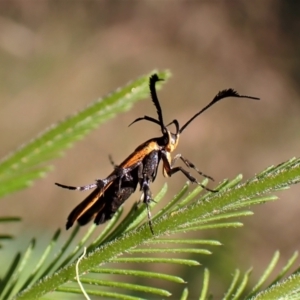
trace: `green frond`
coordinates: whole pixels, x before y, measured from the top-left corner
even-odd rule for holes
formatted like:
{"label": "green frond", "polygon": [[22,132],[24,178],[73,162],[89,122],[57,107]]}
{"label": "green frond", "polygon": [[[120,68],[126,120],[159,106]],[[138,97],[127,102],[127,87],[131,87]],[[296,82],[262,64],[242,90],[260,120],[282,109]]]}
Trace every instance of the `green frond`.
{"label": "green frond", "polygon": [[[165,297],[172,295],[167,291],[166,290],[152,287],[139,285],[137,284],[132,284],[120,282],[105,280],[101,280],[90,278],[81,277],[81,283],[86,284],[86,286],[92,285],[99,287],[103,287],[118,288],[133,291],[137,291],[146,293],[153,294]],[[68,292],[68,287],[61,287],[57,289],[59,290],[57,291],[63,291]],[[91,295],[93,294],[91,291]]]}
{"label": "green frond", "polygon": [[7,174],[4,173],[0,174],[0,198],[11,193],[15,192],[30,186],[35,179],[44,177],[46,173],[50,171],[53,168],[50,166],[37,166],[34,168],[19,171],[15,169],[15,173]]}
{"label": "green frond", "polygon": [[29,244],[29,245],[21,259],[17,260],[15,260],[15,262],[19,262],[15,264],[13,269],[11,270],[12,272],[10,277],[7,277],[7,281],[4,288],[3,289],[0,294],[1,299],[9,299],[9,298],[11,294],[15,289],[19,279],[26,265],[28,265],[30,257],[32,253],[35,246],[35,240],[33,239]]}
{"label": "green frond", "polygon": [[252,268],[245,273],[241,281],[234,294],[233,295],[232,300],[236,300],[240,299],[241,296],[245,290],[249,280],[250,275],[252,271]]}
{"label": "green frond", "polygon": [[295,252],[282,269],[276,277],[276,279],[263,291],[259,291],[264,283],[265,283],[270,276],[272,272],[275,268],[279,260],[280,255],[279,251],[276,251],[273,256],[269,264],[263,273],[257,284],[253,287],[251,293],[247,295],[247,299],[279,299],[283,296],[288,297],[285,299],[297,299],[293,297],[297,296],[296,295],[300,296],[300,282],[299,278],[300,274],[299,269],[293,274],[289,276],[284,280],[283,277],[291,268],[294,264],[298,256],[298,252]]}
{"label": "green frond", "polygon": [[293,274],[289,276],[285,279],[281,281],[261,292],[252,298],[251,299],[259,300],[278,299],[289,299],[293,300],[300,299],[300,272],[298,271],[299,272]]}
{"label": "green frond", "polygon": [[[12,235],[6,234],[0,234],[0,240],[10,240],[14,237]],[[1,244],[0,247],[2,247]]]}
{"label": "green frond", "polygon": [[231,299],[232,296],[235,290],[238,283],[238,282],[240,275],[240,270],[236,269],[233,275],[233,278],[230,285],[223,298],[223,300],[227,300]]}
{"label": "green frond", "polygon": [[[173,207],[181,200],[188,190],[189,186],[189,182],[187,182],[179,192],[174,196],[172,200],[165,205],[152,219],[153,220],[154,220],[165,214],[167,212]],[[193,197],[195,197],[196,193],[195,194]],[[165,185],[166,187],[167,189],[167,185]],[[197,195],[199,193],[198,191]],[[156,198],[155,201],[157,201]]]}
{"label": "green frond", "polygon": [[101,274],[120,275],[124,275],[128,276],[129,275],[138,277],[151,278],[161,279],[177,283],[185,283],[185,281],[181,278],[177,276],[169,275],[155,272],[143,271],[136,270],[120,269],[116,269],[94,268],[90,270],[93,273]]}
{"label": "green frond", "polygon": [[132,254],[137,253],[190,253],[201,254],[210,255],[211,253],[211,252],[205,249],[191,248],[150,248],[142,248],[138,249],[133,249],[128,251],[128,253]]}
{"label": "green frond", "polygon": [[[88,252],[95,248],[106,240],[109,240],[109,237],[106,237],[111,233],[112,235],[115,231],[112,230],[120,219],[122,215],[123,211],[123,206],[121,206],[117,211],[112,218],[107,224],[106,226],[100,234],[95,240],[95,241],[91,243],[91,244],[88,248]],[[126,220],[128,216],[129,215],[127,215]],[[97,228],[96,226],[93,227]]]}
{"label": "green frond", "polygon": [[[143,245],[169,243],[168,238],[162,238],[163,235],[169,235],[182,231],[200,230],[213,228],[240,227],[243,223],[234,221],[226,222],[219,222],[229,219],[251,215],[250,211],[235,211],[237,207],[242,207],[251,200],[253,205],[275,199],[264,194],[286,187],[290,184],[300,182],[300,160],[292,160],[282,165],[273,167],[262,175],[260,174],[244,183],[240,183],[239,178],[232,183],[228,181],[223,186],[221,191],[217,193],[207,193],[203,197],[199,196],[199,188],[187,195],[188,201],[184,198],[186,186],[175,197],[176,201],[170,200],[173,204],[164,214],[157,218],[154,217],[153,225],[155,233],[154,237],[150,232],[146,218],[138,218],[136,211],[128,214],[121,225],[121,229],[115,228],[115,223],[113,219],[105,231],[106,238],[96,238],[101,244],[93,243],[84,259],[80,263],[80,273],[86,275],[81,278],[100,280],[104,279],[94,278],[95,272],[91,272],[97,265],[99,270],[108,263],[128,264],[133,263],[146,264],[150,263],[161,264],[182,264],[190,266],[196,266],[200,263],[196,260],[176,257],[176,255],[186,253],[211,254],[211,250],[201,249],[191,245],[201,244],[201,240],[170,239],[170,243],[185,244],[187,248],[177,247],[143,247]],[[17,299],[32,299],[40,297],[50,291],[65,289],[64,283],[74,280],[75,274],[75,262],[71,262],[75,257],[81,247],[86,242],[87,238],[80,244],[66,261],[72,264],[62,263],[55,274],[48,276],[28,289],[22,292]],[[229,289],[225,295],[225,299],[240,299],[249,283],[250,270],[244,274],[240,280],[237,272]],[[270,273],[271,269],[267,268],[261,280],[253,291],[256,293]],[[77,232],[76,227],[60,253],[65,252]],[[156,200],[160,200],[167,190],[165,185]],[[149,254],[164,253],[163,257],[149,257]],[[178,199],[186,204],[178,209]],[[219,245],[220,242],[207,241],[212,245]],[[138,206],[137,210],[141,214],[145,211]],[[144,257],[138,257],[139,253],[143,253]],[[93,290],[90,286],[86,290]],[[134,226],[128,226],[134,222]]]}
{"label": "green frond", "polygon": [[14,257],[12,261],[10,266],[4,275],[1,279],[0,290],[0,299],[6,299],[3,297],[4,293],[4,292],[9,293],[11,292],[12,286],[11,284],[10,284],[13,279],[13,277],[22,258],[21,253],[17,253]]}
{"label": "green frond", "polygon": [[237,212],[223,213],[219,214],[221,215],[217,215],[209,217],[202,221],[197,220],[193,222],[190,223],[190,225],[203,224],[210,222],[214,222],[226,219],[233,218],[238,218],[244,216],[249,216],[253,215],[253,212],[249,211],[235,211]]}
{"label": "green frond", "polygon": [[[57,268],[57,270],[58,270],[64,267],[78,255],[80,250],[81,250],[91,236],[93,234],[97,227],[95,225],[91,225],[87,232],[80,241],[79,241],[74,249],[64,260]],[[60,256],[58,257],[58,261],[64,253],[65,251],[76,236],[79,231],[80,226],[76,226],[74,230],[73,229],[73,234],[71,235],[72,239],[69,239],[68,243],[65,244],[65,246],[60,253]]]}
{"label": "green frond", "polygon": [[[3,224],[17,222],[21,221],[21,219],[20,217],[16,217],[10,216],[12,217],[0,217],[0,224]],[[9,234],[1,234],[0,232],[0,239],[1,243],[3,241],[4,242],[8,240],[12,240],[14,237],[13,235]],[[3,247],[2,244],[0,244],[0,250]]]}
{"label": "green frond", "polygon": [[21,220],[21,218],[19,217],[9,216],[11,217],[0,217],[0,223],[16,222],[22,221]]}
{"label": "green frond", "polygon": [[40,259],[37,263],[29,276],[20,289],[21,290],[25,289],[28,286],[32,283],[34,279],[36,279],[38,274],[42,269],[44,265],[46,260],[52,253],[53,249],[56,244],[61,232],[60,230],[57,230],[54,235],[49,244],[44,251],[41,256]]}
{"label": "green frond", "polygon": [[[53,271],[56,265],[65,254],[67,251],[72,242],[74,241],[79,231],[79,226],[76,226],[72,232],[71,231],[70,237],[69,237],[56,255],[55,257],[44,271],[41,276],[41,278],[45,277],[48,274],[52,271]],[[52,242],[54,241],[54,237],[53,236]]]}
{"label": "green frond", "polygon": [[217,223],[205,225],[198,225],[194,226],[189,224],[187,224],[184,228],[171,231],[174,233],[178,233],[190,231],[204,230],[211,229],[230,228],[235,228],[242,227],[243,225],[243,223],[239,222],[226,222],[222,223]]}
{"label": "green frond", "polygon": [[181,294],[180,300],[187,300],[188,298],[188,290],[186,287],[183,291],[182,296]]}
{"label": "green frond", "polygon": [[204,269],[204,275],[202,288],[201,293],[199,299],[200,300],[206,300],[207,298],[208,289],[209,285],[209,281],[210,273],[208,269]]}
{"label": "green frond", "polygon": [[259,290],[269,277],[279,260],[280,256],[280,255],[279,251],[276,251],[269,265],[265,270],[257,283],[252,289],[251,292],[247,297],[251,297],[252,296]]}
{"label": "green frond", "polygon": [[186,259],[170,258],[166,258],[146,257],[137,257],[131,258],[125,257],[127,258],[120,258],[112,259],[111,262],[118,263],[163,263],[176,264],[180,264],[190,266],[199,266],[200,264],[199,262],[191,259]]}
{"label": "green frond", "polygon": [[171,239],[155,239],[148,242],[149,243],[153,244],[160,243],[165,243],[163,244],[170,243],[187,244],[200,244],[217,246],[222,245],[219,241],[211,240],[203,240],[179,239],[175,239],[177,240]]}
{"label": "green frond", "polygon": [[230,180],[226,180],[218,186],[217,185],[217,190],[233,188],[237,186],[242,180],[244,175],[240,174],[238,175],[233,179],[229,181]]}
{"label": "green frond", "polygon": [[[247,288],[249,288],[249,281],[252,269],[249,269],[241,278],[241,274],[240,270],[235,270],[232,280],[228,289],[222,298],[222,300],[242,299],[255,300],[259,299],[263,300],[278,299],[299,299],[300,293],[300,271],[298,270],[287,278],[280,281],[284,275],[291,267],[295,262],[298,255],[296,251],[288,261],[276,278],[265,290],[260,291],[275,268],[279,260],[280,254],[276,250],[271,261],[264,271],[257,283],[252,288],[250,294],[244,295]],[[199,299],[208,299],[209,279],[209,271],[205,268],[203,275],[203,285],[201,290]]]}
{"label": "green frond", "polygon": [[270,285],[270,286],[274,285],[280,281],[278,280],[280,280],[284,277],[294,264],[299,255],[298,251],[296,251],[288,261],[286,265],[283,267],[281,271]]}
{"label": "green frond", "polygon": [[[106,292],[99,290],[97,290],[93,288],[94,289],[86,289],[85,291],[87,295],[90,295],[97,296],[101,299],[113,299],[132,300],[141,300],[141,297],[127,296],[127,295],[123,293],[111,292]],[[82,290],[78,288],[66,287],[61,287],[60,290],[61,293],[62,291],[64,295],[72,293],[81,295],[82,297]]]}
{"label": "green frond", "polygon": [[246,207],[252,206],[253,205],[262,204],[270,201],[274,201],[278,199],[278,197],[276,196],[265,196],[263,197],[258,197],[251,200],[247,200],[239,203],[233,204],[232,209],[240,209]]}
{"label": "green frond", "polygon": [[[187,182],[181,191],[175,196],[175,200],[174,201],[172,200],[170,205],[168,206],[174,206],[173,203],[180,201],[180,203],[175,207],[179,210],[182,206],[183,207],[190,202],[197,196],[202,192],[203,188],[200,186],[197,187],[191,192],[183,199],[182,198],[188,189],[190,184],[191,183]],[[208,180],[205,180],[201,183],[204,185],[208,183]]]}

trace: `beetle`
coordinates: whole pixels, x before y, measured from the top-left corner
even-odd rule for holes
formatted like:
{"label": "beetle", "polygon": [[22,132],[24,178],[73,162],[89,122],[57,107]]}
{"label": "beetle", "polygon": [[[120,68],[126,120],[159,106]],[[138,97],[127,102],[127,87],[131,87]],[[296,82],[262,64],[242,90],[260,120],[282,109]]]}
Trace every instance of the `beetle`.
{"label": "beetle", "polygon": [[[259,100],[259,98],[245,95],[240,95],[233,89],[226,89],[219,92],[208,105],[203,108],[187,121],[184,125],[180,127],[179,122],[175,119],[167,125],[164,124],[162,110],[156,92],[156,83],[163,80],[157,74],[153,74],[149,80],[149,86],[152,101],[157,111],[158,119],[146,115],[142,117],[135,119],[129,126],[137,122],[144,120],[160,125],[162,136],[149,139],[136,148],[120,165],[114,165],[114,170],[106,179],[97,179],[95,183],[84,186],[75,187],[54,183],[60,187],[75,190],[83,191],[95,188],[95,190],[89,195],[77,206],[73,210],[70,214],[66,226],[67,229],[71,227],[76,220],[81,225],[86,225],[92,218],[96,224],[100,224],[111,218],[115,212],[130,196],[135,191],[138,183],[143,194],[142,201],[146,205],[150,230],[154,234],[149,206],[152,200],[150,185],[156,178],[159,164],[162,160],[162,168],[164,177],[169,177],[178,172],[183,173],[191,182],[199,185],[209,192],[218,192],[203,185],[189,172],[181,166],[175,166],[176,161],[180,159],[187,167],[195,170],[198,174],[212,180],[213,178],[203,173],[191,162],[180,154],[175,155],[172,160],[171,154],[178,146],[180,135],[194,119],[220,100],[230,97],[245,98]],[[171,125],[175,125],[175,133],[172,133],[167,127]]]}

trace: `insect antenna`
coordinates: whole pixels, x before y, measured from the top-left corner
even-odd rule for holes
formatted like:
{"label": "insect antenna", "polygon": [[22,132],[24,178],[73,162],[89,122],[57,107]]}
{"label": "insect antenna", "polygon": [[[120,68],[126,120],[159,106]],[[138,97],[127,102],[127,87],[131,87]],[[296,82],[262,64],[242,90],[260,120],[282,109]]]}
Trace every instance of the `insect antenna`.
{"label": "insect antenna", "polygon": [[157,124],[160,125],[161,125],[159,121],[153,118],[148,116],[143,116],[145,117],[140,117],[136,119],[131,123],[130,123],[128,127],[129,127],[135,123],[142,120],[146,120]]}
{"label": "insect antenna", "polygon": [[183,125],[179,131],[179,133],[182,133],[185,128],[198,116],[216,103],[221,100],[229,97],[246,98],[256,100],[260,100],[260,98],[244,95],[239,95],[236,90],[229,88],[231,89],[226,89],[221,91],[216,95],[212,101],[197,113],[188,121]]}
{"label": "insect antenna", "polygon": [[163,133],[164,133],[165,128],[163,120],[162,112],[161,107],[157,96],[155,84],[159,81],[163,81],[163,79],[160,79],[157,74],[153,74],[150,78],[149,83],[150,93],[152,100],[153,103],[156,108],[158,116],[158,120],[152,117],[150,117],[146,115],[144,117],[140,117],[136,119],[131,123],[128,125],[130,126],[137,122],[142,120],[146,120],[154,123],[159,125],[160,126]]}
{"label": "insect antenna", "polygon": [[170,126],[170,125],[174,124],[176,128],[176,134],[180,133],[180,128],[179,123],[175,118],[173,121],[166,125],[166,127]]}
{"label": "insect antenna", "polygon": [[[155,84],[156,86],[156,82],[161,81],[163,81],[163,79],[160,79],[157,74],[153,74],[150,78],[149,83],[150,92],[152,100],[153,103],[156,108],[158,116],[158,120],[161,127],[162,133],[163,133],[165,128],[163,120],[162,112],[160,104],[157,96],[156,89]],[[145,115],[144,119],[146,117]]]}

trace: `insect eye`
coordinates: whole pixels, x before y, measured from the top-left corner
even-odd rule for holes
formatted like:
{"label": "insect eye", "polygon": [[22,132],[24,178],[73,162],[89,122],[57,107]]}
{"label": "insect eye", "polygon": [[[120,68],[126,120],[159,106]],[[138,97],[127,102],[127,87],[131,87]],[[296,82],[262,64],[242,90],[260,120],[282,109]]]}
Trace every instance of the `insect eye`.
{"label": "insect eye", "polygon": [[177,136],[175,134],[171,134],[171,144],[174,145],[177,143]]}

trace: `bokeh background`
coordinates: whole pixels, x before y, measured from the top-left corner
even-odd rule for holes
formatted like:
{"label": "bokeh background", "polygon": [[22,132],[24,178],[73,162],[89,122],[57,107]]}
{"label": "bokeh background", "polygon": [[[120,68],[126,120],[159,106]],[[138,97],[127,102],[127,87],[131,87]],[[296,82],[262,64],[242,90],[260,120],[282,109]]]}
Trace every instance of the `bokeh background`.
{"label": "bokeh background", "polygon": [[[0,2],[0,108],[1,158],[52,124],[81,109],[91,102],[133,79],[154,69],[170,69],[173,76],[159,93],[166,120],[178,119],[182,124],[209,101],[221,89],[232,87],[241,93],[261,97],[261,102],[232,99],[220,103],[192,123],[182,136],[178,151],[186,156],[204,172],[214,177],[217,182],[225,178],[232,178],[241,172],[246,179],[271,165],[275,165],[299,155],[300,71],[299,51],[300,47],[300,3],[292,0],[214,1],[145,0],[93,1],[1,1]],[[68,151],[64,157],[53,161],[54,171],[28,189],[6,197],[0,203],[1,215],[21,215],[23,220],[21,224],[10,226],[9,231],[19,237],[14,243],[14,249],[24,249],[32,236],[40,237],[40,248],[58,227],[63,228],[68,213],[84,196],[80,193],[73,193],[54,187],[54,181],[74,185],[90,184],[96,178],[103,178],[110,172],[109,153],[118,164],[138,145],[147,139],[159,134],[159,129],[151,123],[138,126],[126,127],[132,120],[145,114],[155,116],[155,109],[149,99],[139,103],[129,112],[120,115],[94,131]],[[282,264],[295,250],[300,249],[299,213],[300,209],[299,186],[295,186],[279,194],[279,201],[254,208],[255,215],[241,220],[246,226],[241,229],[203,233],[203,237],[219,239],[225,244],[221,247],[212,249],[215,255],[205,260],[199,257],[203,265],[212,269],[213,293],[220,296],[237,266],[244,271],[253,266],[253,281],[267,264],[275,250],[280,249]],[[197,295],[203,267],[186,268],[174,266],[188,282],[191,297]],[[164,201],[168,201],[186,180],[182,175],[177,175],[168,180],[168,194]],[[160,173],[151,191],[156,194],[166,180]],[[139,197],[138,191],[125,204],[129,208]],[[184,286],[178,286],[172,290],[174,300]],[[221,277],[218,268],[227,269],[228,277]],[[9,243],[3,253],[13,255]]]}

